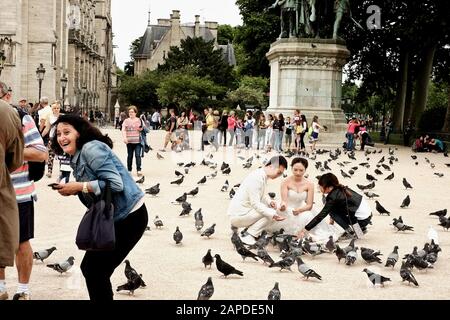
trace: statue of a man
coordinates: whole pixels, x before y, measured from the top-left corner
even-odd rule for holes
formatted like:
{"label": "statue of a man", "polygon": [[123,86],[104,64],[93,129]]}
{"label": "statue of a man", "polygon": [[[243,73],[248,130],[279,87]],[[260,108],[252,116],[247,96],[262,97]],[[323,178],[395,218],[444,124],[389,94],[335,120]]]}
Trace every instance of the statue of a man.
{"label": "statue of a man", "polygon": [[336,14],[333,31],[333,39],[337,39],[341,37],[338,36],[338,32],[342,18],[345,13],[349,12],[351,18],[350,1],[348,0],[335,0],[335,5],[334,7]]}
{"label": "statue of a man", "polygon": [[298,11],[299,7],[298,2],[300,0],[276,0],[274,4],[268,8],[272,9],[280,5],[281,11],[281,33],[279,38],[298,37]]}

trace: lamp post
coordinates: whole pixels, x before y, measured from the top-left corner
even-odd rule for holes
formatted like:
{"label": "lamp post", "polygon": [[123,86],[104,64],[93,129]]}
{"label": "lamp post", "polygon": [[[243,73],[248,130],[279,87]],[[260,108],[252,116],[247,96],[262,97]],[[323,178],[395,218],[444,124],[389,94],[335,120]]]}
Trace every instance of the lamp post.
{"label": "lamp post", "polygon": [[36,71],[37,79],[39,83],[39,103],[41,99],[41,95],[42,81],[44,80],[45,72],[46,72],[45,68],[44,68],[42,63],[40,63],[40,64]]}
{"label": "lamp post", "polygon": [[65,112],[65,91],[67,87],[68,81],[68,80],[65,74],[64,73],[60,80],[61,81],[62,93],[62,107]]}
{"label": "lamp post", "polygon": [[82,97],[83,112],[84,112],[86,107],[87,107],[86,104],[86,98],[87,86],[85,85],[83,85],[81,89]]}
{"label": "lamp post", "polygon": [[2,71],[4,67],[4,62],[5,64],[6,57],[4,53],[4,50],[0,50],[0,77],[2,72]]}

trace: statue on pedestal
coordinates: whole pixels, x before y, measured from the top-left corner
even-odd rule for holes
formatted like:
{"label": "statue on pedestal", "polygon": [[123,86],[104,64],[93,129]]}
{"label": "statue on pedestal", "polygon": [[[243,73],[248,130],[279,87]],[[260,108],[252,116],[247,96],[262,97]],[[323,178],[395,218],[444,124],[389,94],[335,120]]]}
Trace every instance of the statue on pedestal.
{"label": "statue on pedestal", "polygon": [[279,38],[294,38],[298,36],[298,25],[299,17],[298,19],[299,9],[299,3],[298,5],[299,0],[276,0],[274,4],[267,9],[275,9],[278,5],[281,9],[281,32]]}

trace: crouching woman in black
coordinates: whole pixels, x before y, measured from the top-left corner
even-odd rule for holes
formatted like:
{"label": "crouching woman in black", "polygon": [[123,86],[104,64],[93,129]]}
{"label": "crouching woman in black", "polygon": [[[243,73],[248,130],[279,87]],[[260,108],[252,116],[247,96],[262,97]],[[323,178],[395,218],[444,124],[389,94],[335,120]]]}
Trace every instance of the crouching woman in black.
{"label": "crouching woman in black", "polygon": [[336,223],[345,230],[344,238],[354,238],[355,236],[355,224],[358,224],[363,233],[367,233],[367,226],[370,222],[372,217],[371,210],[366,200],[359,194],[347,187],[340,184],[336,176],[330,172],[321,176],[318,183],[319,183],[320,191],[326,196],[325,205],[319,214],[308,223],[300,234],[302,236],[313,228],[328,215],[330,215],[330,224]]}

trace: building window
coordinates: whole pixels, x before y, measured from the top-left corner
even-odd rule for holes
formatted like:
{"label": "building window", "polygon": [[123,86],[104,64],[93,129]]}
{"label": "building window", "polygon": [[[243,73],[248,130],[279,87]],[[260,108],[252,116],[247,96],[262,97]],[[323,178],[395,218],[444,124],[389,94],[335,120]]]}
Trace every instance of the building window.
{"label": "building window", "polygon": [[52,50],[51,48],[52,52],[51,54],[52,60],[52,64],[51,64],[54,68],[56,65],[56,44],[52,44]]}
{"label": "building window", "polygon": [[5,58],[6,56],[5,64],[10,65],[15,65],[16,61],[16,53],[15,55],[16,47],[16,43],[12,41],[12,39],[7,37],[5,38],[1,38],[0,41],[0,50],[4,51]]}

